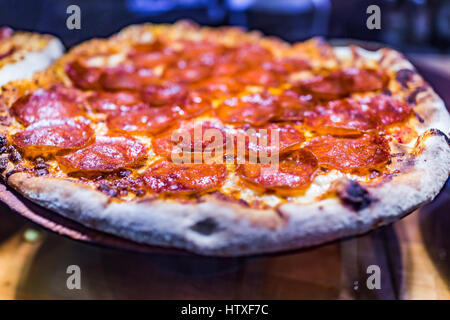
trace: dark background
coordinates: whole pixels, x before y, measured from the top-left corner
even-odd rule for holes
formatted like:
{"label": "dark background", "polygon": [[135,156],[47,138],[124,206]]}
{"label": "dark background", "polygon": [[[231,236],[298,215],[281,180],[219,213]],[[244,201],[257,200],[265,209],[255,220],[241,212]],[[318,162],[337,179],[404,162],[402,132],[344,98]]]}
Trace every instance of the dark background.
{"label": "dark background", "polygon": [[[116,32],[125,26],[133,23],[150,22],[174,22],[180,19],[191,19],[205,25],[239,25],[251,29],[258,29],[267,34],[279,36],[288,41],[296,41],[305,39],[315,35],[322,35],[328,38],[349,38],[376,41],[386,43],[405,52],[424,53],[440,53],[448,54],[450,50],[450,0],[272,0],[109,0],[104,1],[86,0],[0,0],[0,25],[8,25],[14,28],[57,34],[68,47],[93,37],[104,37]],[[67,7],[73,3],[81,7],[81,30],[70,30],[66,28]],[[378,4],[381,9],[381,30],[369,30],[366,26],[367,15],[366,10],[370,4]]]}

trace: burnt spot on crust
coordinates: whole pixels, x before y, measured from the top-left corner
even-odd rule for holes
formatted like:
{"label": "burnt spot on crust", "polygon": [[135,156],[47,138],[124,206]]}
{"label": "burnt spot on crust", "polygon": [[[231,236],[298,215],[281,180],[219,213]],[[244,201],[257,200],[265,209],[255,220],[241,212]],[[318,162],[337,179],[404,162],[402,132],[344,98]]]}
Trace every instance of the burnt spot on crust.
{"label": "burnt spot on crust", "polygon": [[217,199],[221,201],[228,202],[236,203],[245,207],[250,207],[250,204],[246,201],[243,199],[236,199],[219,191],[215,191],[210,194],[213,196]]}
{"label": "burnt spot on crust", "polygon": [[246,200],[242,199],[238,199],[238,203],[243,206],[246,207],[250,207],[250,205]]}
{"label": "burnt spot on crust", "polygon": [[[111,197],[124,197],[133,192],[138,197],[143,197],[147,193],[143,186],[143,181],[138,177],[133,177],[132,171],[124,169],[118,171],[107,173],[95,172],[89,173],[83,172],[85,173],[74,172],[69,174],[69,176],[84,182],[94,182],[97,190]],[[47,166],[44,162],[43,167]],[[35,168],[39,166],[38,164]]]}
{"label": "burnt spot on crust", "polygon": [[0,158],[0,173],[2,173],[7,169],[8,163],[8,159],[6,158]]}
{"label": "burnt spot on crust", "polygon": [[203,235],[208,236],[216,232],[220,229],[217,223],[214,219],[210,218],[206,218],[204,219],[199,221],[190,227],[190,229],[198,233]]}
{"label": "burnt spot on crust", "polygon": [[448,142],[448,138],[447,135],[440,130],[435,128],[431,128],[433,129],[429,129],[426,134],[428,134],[430,136],[444,136],[447,140]]}
{"label": "burnt spot on crust", "polygon": [[408,88],[408,82],[412,81],[412,79],[415,74],[416,73],[412,70],[408,69],[400,69],[396,74],[396,78],[395,76],[396,81],[400,83],[401,84],[403,88]]}
{"label": "burnt spot on crust", "polygon": [[145,195],[146,193],[147,192],[143,189],[138,189],[134,191],[136,192],[135,193],[137,197],[141,197]]}
{"label": "burnt spot on crust", "polygon": [[37,176],[41,176],[48,175],[49,173],[49,166],[45,161],[43,158],[39,157],[35,159],[34,172],[35,172]]}
{"label": "burnt spot on crust", "polygon": [[337,194],[342,202],[347,206],[351,208],[355,211],[359,211],[364,209],[368,207],[375,199],[370,195],[368,191],[357,182],[352,180],[347,180],[340,182],[336,190]]}
{"label": "burnt spot on crust", "polygon": [[22,158],[20,154],[15,148],[11,147],[9,156],[9,160],[15,163],[21,160]]}
{"label": "burnt spot on crust", "polygon": [[424,123],[425,121],[418,113],[414,113],[414,115],[416,118],[420,123]]}
{"label": "burnt spot on crust", "polygon": [[396,157],[403,157],[405,154],[405,152],[399,152],[397,153],[390,154],[392,155],[390,156],[395,158]]}
{"label": "burnt spot on crust", "polygon": [[[289,218],[289,216],[284,213],[282,209],[281,211],[280,205],[282,204],[278,204],[275,208],[275,211],[279,218],[280,218],[284,221],[287,221]],[[324,208],[319,207],[319,210],[321,210]]]}
{"label": "burnt spot on crust", "polygon": [[44,163],[37,163],[35,166],[35,170],[47,169],[49,166],[48,164]]}
{"label": "burnt spot on crust", "polygon": [[8,152],[9,151],[8,146],[8,142],[6,137],[4,136],[0,136],[0,154],[3,154]]}
{"label": "burnt spot on crust", "polygon": [[127,178],[130,177],[131,173],[131,171],[129,170],[123,169],[118,172],[119,177],[123,178]]}
{"label": "burnt spot on crust", "polygon": [[408,159],[407,157],[403,163],[402,171],[403,170],[404,172],[408,171],[406,170],[413,167],[416,165],[416,160],[412,157],[408,157]]}
{"label": "burnt spot on crust", "polygon": [[36,170],[35,168],[35,174],[36,172],[37,176],[41,176],[48,175],[49,173],[48,169],[46,168],[41,168],[43,169],[38,169]]}
{"label": "burnt spot on crust", "polygon": [[228,196],[218,191],[216,191],[211,194],[216,197],[218,200],[227,201],[233,201],[231,200],[233,199]]}
{"label": "burnt spot on crust", "polygon": [[6,146],[8,142],[6,137],[4,136],[0,136],[0,147],[2,147]]}
{"label": "burnt spot on crust", "polygon": [[39,157],[35,159],[34,173],[35,172],[38,176],[42,176],[50,174],[49,173],[49,169],[48,171],[49,166],[45,161],[43,158]]}
{"label": "burnt spot on crust", "polygon": [[448,145],[450,146],[450,140],[448,136],[445,133],[438,129],[434,128],[428,130],[424,133],[418,138],[416,143],[415,148],[420,148],[424,140],[432,136],[440,136],[444,137],[445,140]]}
{"label": "burnt spot on crust", "polygon": [[406,101],[408,104],[415,105],[416,105],[417,101],[417,98],[418,94],[427,90],[427,87],[425,86],[420,86],[416,88],[406,97]]}
{"label": "burnt spot on crust", "polygon": [[112,188],[106,184],[105,183],[102,183],[98,186],[98,190],[106,194],[111,197],[113,197],[117,196],[117,191]]}
{"label": "burnt spot on crust", "polygon": [[443,136],[445,139],[448,145],[450,146],[450,140],[448,136],[445,133],[438,129],[434,128],[433,128],[429,130],[425,133],[425,135],[430,136]]}
{"label": "burnt spot on crust", "polygon": [[418,137],[413,150],[409,152],[405,152],[405,155],[402,157],[398,157],[392,156],[392,159],[395,159],[395,168],[398,168],[391,174],[396,174],[399,169],[403,173],[409,172],[417,166],[419,160],[420,161],[426,162],[428,159],[418,160],[418,156],[423,153],[426,149],[425,143],[427,139],[434,136],[437,137],[443,137],[448,146],[450,146],[450,140],[448,136],[443,132],[438,129],[434,128],[426,131]]}

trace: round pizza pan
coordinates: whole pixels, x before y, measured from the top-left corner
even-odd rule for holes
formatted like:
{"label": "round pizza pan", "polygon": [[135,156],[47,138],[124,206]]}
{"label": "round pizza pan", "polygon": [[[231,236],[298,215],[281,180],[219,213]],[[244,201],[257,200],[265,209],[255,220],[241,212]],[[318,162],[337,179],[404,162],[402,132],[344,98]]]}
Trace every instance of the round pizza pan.
{"label": "round pizza pan", "polygon": [[93,244],[145,253],[175,254],[176,255],[194,255],[194,254],[181,249],[159,247],[139,243],[99,231],[91,229],[41,206],[26,198],[4,183],[0,183],[0,200],[10,207],[14,211],[18,213],[24,217],[41,226],[60,235],[76,240],[88,243]]}

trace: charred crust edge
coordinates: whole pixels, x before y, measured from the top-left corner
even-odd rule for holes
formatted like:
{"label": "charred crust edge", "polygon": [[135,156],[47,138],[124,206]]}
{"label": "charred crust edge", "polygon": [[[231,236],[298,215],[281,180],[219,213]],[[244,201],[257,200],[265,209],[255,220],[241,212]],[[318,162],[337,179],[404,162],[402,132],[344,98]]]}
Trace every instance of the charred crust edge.
{"label": "charred crust edge", "polygon": [[416,105],[417,101],[417,97],[419,93],[427,91],[427,87],[423,85],[424,86],[420,86],[414,89],[406,98],[407,103],[414,105]]}
{"label": "charred crust edge", "polygon": [[431,136],[443,136],[447,144],[450,146],[450,138],[445,133],[438,129],[434,128],[430,129],[423,135],[428,137]]}
{"label": "charred crust edge", "polygon": [[341,182],[340,182],[336,190],[337,195],[343,203],[345,205],[355,211],[359,211],[364,209],[370,206],[375,200],[369,193],[366,189],[357,182],[352,180],[346,180]]}
{"label": "charred crust edge", "polygon": [[401,69],[396,73],[395,80],[401,84],[403,88],[408,88],[408,82],[411,82],[413,78],[413,77],[416,73],[416,72],[410,69]]}

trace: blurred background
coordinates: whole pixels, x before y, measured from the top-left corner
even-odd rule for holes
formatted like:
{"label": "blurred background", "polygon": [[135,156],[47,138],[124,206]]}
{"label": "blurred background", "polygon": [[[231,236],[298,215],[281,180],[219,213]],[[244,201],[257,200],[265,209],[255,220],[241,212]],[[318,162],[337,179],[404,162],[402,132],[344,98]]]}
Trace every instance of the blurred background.
{"label": "blurred background", "polygon": [[[315,35],[321,35],[330,38],[349,38],[382,42],[397,48],[404,52],[450,53],[450,0],[226,0],[112,0],[108,1],[78,0],[0,0],[0,24],[22,29],[53,33],[62,39],[66,46],[70,46],[95,36],[107,36],[132,23],[149,22],[172,22],[182,19],[191,19],[201,24],[214,26],[221,25],[239,25],[251,29],[258,29],[269,35],[275,35],[289,41],[299,41]],[[66,12],[67,6],[77,4],[81,9],[81,30],[68,30],[65,23],[68,16]],[[367,6],[377,4],[381,10],[381,30],[369,30],[366,26],[366,21],[369,16],[366,12]]]}

